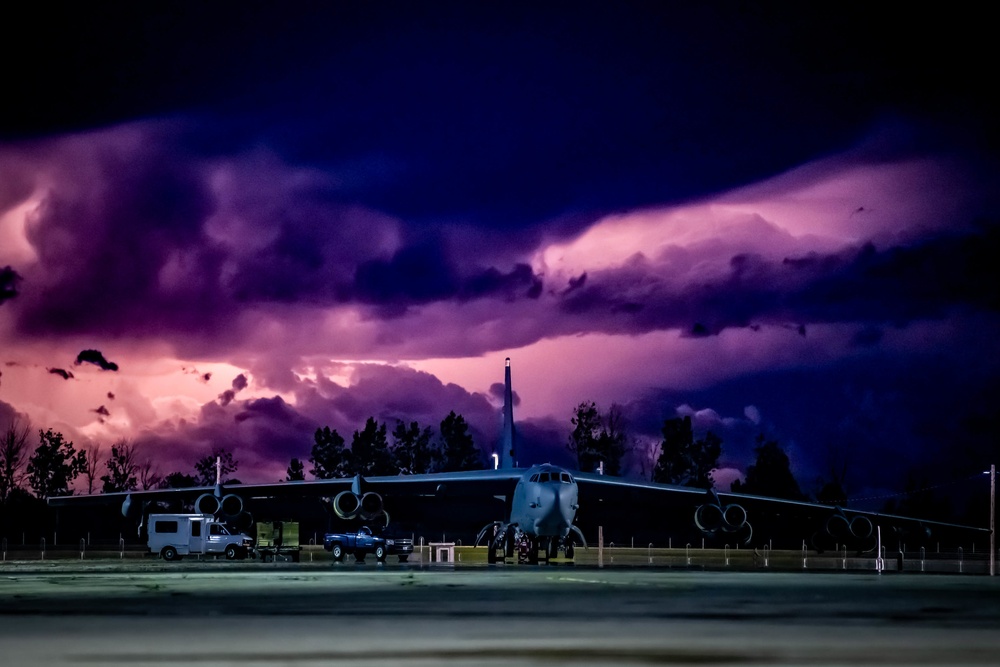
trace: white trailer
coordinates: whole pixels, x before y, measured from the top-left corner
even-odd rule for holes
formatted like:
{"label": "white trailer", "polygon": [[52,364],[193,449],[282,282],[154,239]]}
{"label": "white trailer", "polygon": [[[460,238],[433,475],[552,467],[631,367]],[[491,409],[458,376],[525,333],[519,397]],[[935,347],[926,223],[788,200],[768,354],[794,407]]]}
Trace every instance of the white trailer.
{"label": "white trailer", "polygon": [[224,554],[227,559],[245,558],[253,552],[253,539],[242,533],[232,533],[211,515],[195,514],[150,514],[148,518],[148,546],[151,552],[158,554],[166,561],[179,560],[183,555],[200,554]]}

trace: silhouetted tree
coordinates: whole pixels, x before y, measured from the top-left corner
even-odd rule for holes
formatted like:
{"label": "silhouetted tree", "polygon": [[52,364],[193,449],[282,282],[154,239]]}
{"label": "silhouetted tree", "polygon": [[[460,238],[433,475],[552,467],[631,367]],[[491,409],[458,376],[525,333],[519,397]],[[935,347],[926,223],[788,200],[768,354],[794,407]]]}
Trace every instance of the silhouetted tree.
{"label": "silhouetted tree", "polygon": [[666,419],[661,429],[663,437],[660,456],[654,469],[653,478],[656,482],[696,487],[708,489],[713,485],[712,472],[718,465],[718,459],[721,453],[721,439],[709,430],[703,439],[694,440],[690,415],[682,418]]}
{"label": "silhouetted tree", "polygon": [[479,451],[476,447],[464,417],[452,411],[440,424],[440,432],[442,455],[442,470],[446,472],[483,469],[482,462]]}
{"label": "silhouetted tree", "polygon": [[287,476],[285,481],[301,481],[305,479],[304,463],[297,458],[292,458],[287,469]]}
{"label": "silhouetted tree", "polygon": [[201,485],[198,479],[192,475],[180,472],[174,472],[165,476],[159,483],[159,488],[189,488]]}
{"label": "silhouetted tree", "polygon": [[21,424],[13,420],[0,435],[0,503],[6,502],[10,494],[16,489],[20,488],[25,476],[25,467],[28,457],[30,427],[27,423]]}
{"label": "silhouetted tree", "polygon": [[43,498],[70,494],[69,485],[86,469],[85,453],[76,451],[71,441],[66,441],[61,433],[49,429],[45,431],[39,431],[40,443],[28,461],[27,470],[30,486],[38,498]]}
{"label": "silhouetted tree", "polygon": [[309,461],[313,465],[309,473],[318,479],[326,479],[351,476],[353,468],[353,452],[346,448],[344,438],[334,429],[325,427],[316,431]]}
{"label": "silhouetted tree", "polygon": [[111,454],[105,464],[108,474],[102,476],[101,480],[103,484],[102,493],[118,492],[135,489],[137,484],[136,474],[138,469],[134,444],[122,439],[115,442],[111,448]]}
{"label": "silhouetted tree", "polygon": [[386,425],[378,423],[373,417],[369,417],[363,429],[353,433],[351,449],[354,461],[354,473],[365,475],[393,475],[398,473],[398,469],[393,468],[391,454],[389,450]]}
{"label": "silhouetted tree", "polygon": [[162,478],[159,472],[158,468],[156,468],[151,460],[147,458],[143,462],[138,465],[139,487],[143,490],[149,490],[157,487]]}
{"label": "silhouetted tree", "polygon": [[392,453],[395,468],[402,474],[418,474],[434,472],[440,466],[441,452],[432,443],[433,432],[430,427],[422,429],[416,421],[412,422],[407,426],[402,420],[397,420],[396,427],[392,433],[393,441]]}
{"label": "silhouetted tree", "polygon": [[732,492],[766,496],[791,500],[806,500],[790,469],[790,461],[780,445],[774,440],[765,441],[764,434],[757,436],[755,451],[757,456],[755,464],[748,467],[745,482],[736,479],[731,486]]}
{"label": "silhouetted tree", "polygon": [[101,445],[97,443],[82,447],[85,454],[86,467],[83,474],[87,482],[88,494],[94,494],[94,482],[98,479],[97,472],[101,463]]}
{"label": "silhouetted tree", "polygon": [[215,485],[217,476],[216,471],[217,458],[220,463],[220,480],[224,483],[231,483],[235,481],[226,477],[231,473],[237,471],[239,463],[234,458],[232,453],[220,447],[196,462],[195,467],[197,480],[201,486],[210,486]]}
{"label": "silhouetted tree", "polygon": [[621,407],[613,403],[606,415],[601,415],[594,402],[583,402],[576,408],[571,422],[574,426],[567,445],[568,449],[576,455],[578,468],[586,472],[594,471],[603,463],[604,474],[619,475],[621,470],[621,460],[625,453],[627,437],[626,424]]}
{"label": "silhouetted tree", "polygon": [[826,462],[829,480],[819,477],[817,486],[821,489],[817,492],[816,498],[819,503],[834,505],[842,507],[847,506],[847,496],[845,484],[849,463],[848,449],[843,442],[839,440],[835,443],[827,445]]}

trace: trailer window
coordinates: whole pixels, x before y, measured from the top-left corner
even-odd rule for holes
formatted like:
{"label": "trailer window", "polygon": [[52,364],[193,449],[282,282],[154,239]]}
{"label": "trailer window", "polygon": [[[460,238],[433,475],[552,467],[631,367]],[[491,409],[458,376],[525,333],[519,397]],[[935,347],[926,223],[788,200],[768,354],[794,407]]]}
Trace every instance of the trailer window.
{"label": "trailer window", "polygon": [[162,520],[154,522],[154,533],[178,533],[178,521],[170,521]]}

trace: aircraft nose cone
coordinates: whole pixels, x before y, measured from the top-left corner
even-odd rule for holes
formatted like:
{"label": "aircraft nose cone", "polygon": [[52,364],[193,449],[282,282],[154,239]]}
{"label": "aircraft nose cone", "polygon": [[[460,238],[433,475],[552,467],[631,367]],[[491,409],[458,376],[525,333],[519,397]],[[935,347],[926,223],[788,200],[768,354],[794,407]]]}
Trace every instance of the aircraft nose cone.
{"label": "aircraft nose cone", "polygon": [[536,533],[541,534],[563,536],[567,534],[575,516],[575,507],[576,502],[572,487],[566,485],[552,486],[552,499],[547,505],[545,513],[536,524]]}

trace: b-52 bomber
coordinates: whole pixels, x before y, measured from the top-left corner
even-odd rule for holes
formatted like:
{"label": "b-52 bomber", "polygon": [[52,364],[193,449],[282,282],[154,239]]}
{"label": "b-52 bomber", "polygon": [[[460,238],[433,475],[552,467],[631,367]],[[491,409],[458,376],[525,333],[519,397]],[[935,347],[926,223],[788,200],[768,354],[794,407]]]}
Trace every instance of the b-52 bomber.
{"label": "b-52 bomber", "polygon": [[550,463],[520,468],[514,421],[510,361],[505,362],[504,424],[500,451],[494,455],[495,469],[460,472],[348,478],[257,484],[170,489],[48,498],[49,505],[59,507],[120,502],[125,516],[141,516],[152,502],[173,500],[194,501],[194,511],[221,517],[238,524],[247,522],[244,499],[308,497],[332,498],[331,507],[338,518],[386,525],[389,521],[384,499],[444,498],[448,503],[460,503],[465,498],[495,498],[503,500],[503,517],[482,516],[485,523],[476,541],[486,546],[488,563],[497,563],[515,557],[521,562],[553,561],[561,552],[571,560],[577,546],[588,544],[578,523],[581,510],[600,517],[603,526],[640,521],[648,531],[668,525],[708,539],[733,545],[756,546],[751,517],[768,525],[769,536],[782,535],[793,544],[806,543],[819,550],[841,547],[862,551],[874,548],[876,530],[907,537],[911,545],[930,538],[933,531],[987,541],[989,530],[839,508],[828,505],[676,486],[570,470]]}

